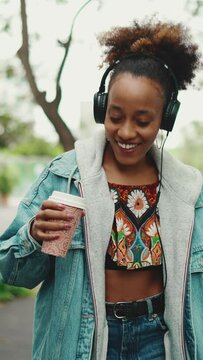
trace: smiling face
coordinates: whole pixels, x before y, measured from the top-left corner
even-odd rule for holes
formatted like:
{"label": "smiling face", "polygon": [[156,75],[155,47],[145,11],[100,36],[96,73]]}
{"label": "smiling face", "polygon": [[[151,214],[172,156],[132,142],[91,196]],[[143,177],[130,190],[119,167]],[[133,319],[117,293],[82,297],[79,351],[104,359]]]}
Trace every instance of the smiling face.
{"label": "smiling face", "polygon": [[123,73],[116,76],[110,85],[106,115],[105,120],[105,127],[106,137],[109,141],[107,146],[106,151],[116,166],[123,167],[142,166],[147,164],[147,154],[155,139],[161,124],[164,104],[164,94],[160,84],[155,81],[143,76],[136,77],[128,73]]}

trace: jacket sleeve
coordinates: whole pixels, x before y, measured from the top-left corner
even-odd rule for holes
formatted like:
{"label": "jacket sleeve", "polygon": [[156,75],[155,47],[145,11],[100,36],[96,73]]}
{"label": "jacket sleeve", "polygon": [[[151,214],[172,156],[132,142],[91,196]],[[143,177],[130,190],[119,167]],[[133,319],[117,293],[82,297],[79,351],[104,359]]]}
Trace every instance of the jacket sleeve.
{"label": "jacket sleeve", "polygon": [[20,203],[18,209],[16,217],[5,232],[0,237],[0,280],[6,283],[23,287],[32,288],[36,286],[45,279],[53,268],[54,258],[41,252],[41,247],[31,236],[29,231],[30,223],[37,212],[42,203],[49,195],[52,192],[53,174],[49,172],[48,166],[28,192],[25,197]]}
{"label": "jacket sleeve", "polygon": [[203,349],[202,335],[203,323],[203,188],[197,204],[195,214],[195,222],[194,227],[192,244],[191,265],[191,299],[194,331],[197,348],[197,359],[200,359],[202,357]]}

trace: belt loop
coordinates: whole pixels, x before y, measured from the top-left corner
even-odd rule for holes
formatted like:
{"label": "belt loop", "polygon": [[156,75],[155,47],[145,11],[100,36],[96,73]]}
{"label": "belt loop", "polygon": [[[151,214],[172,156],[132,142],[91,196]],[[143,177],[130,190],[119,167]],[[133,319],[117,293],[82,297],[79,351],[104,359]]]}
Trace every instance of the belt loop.
{"label": "belt loop", "polygon": [[146,298],[145,301],[147,302],[148,312],[148,317],[149,321],[152,321],[153,319],[153,315],[152,317],[153,313],[153,307],[152,300],[150,298]]}

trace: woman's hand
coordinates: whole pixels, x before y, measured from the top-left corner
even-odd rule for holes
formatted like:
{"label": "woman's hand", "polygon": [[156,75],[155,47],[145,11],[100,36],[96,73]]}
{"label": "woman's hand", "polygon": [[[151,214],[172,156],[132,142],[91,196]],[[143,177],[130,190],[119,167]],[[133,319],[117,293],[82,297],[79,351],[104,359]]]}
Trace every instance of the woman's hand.
{"label": "woman's hand", "polygon": [[40,209],[32,223],[30,232],[32,237],[39,242],[48,241],[56,239],[60,236],[60,231],[66,230],[70,229],[69,221],[73,219],[72,215],[68,215],[68,211],[66,206],[62,204],[59,204],[49,200],[45,200],[42,204]]}

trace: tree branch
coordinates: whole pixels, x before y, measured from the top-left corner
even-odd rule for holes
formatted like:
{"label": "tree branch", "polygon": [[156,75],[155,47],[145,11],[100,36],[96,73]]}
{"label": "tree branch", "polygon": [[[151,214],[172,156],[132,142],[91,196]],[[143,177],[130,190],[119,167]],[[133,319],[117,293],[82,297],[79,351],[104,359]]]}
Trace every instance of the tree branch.
{"label": "tree branch", "polygon": [[196,7],[193,12],[194,17],[195,16],[199,15],[199,13],[201,9],[203,6],[203,1],[201,0],[196,0]]}
{"label": "tree branch", "polygon": [[22,63],[31,89],[36,101],[41,104],[45,101],[46,92],[40,92],[37,86],[37,85],[34,74],[30,65],[29,56],[29,39],[27,21],[26,7],[26,3],[25,0],[20,0],[21,8],[22,33],[22,45],[18,51],[17,50],[17,54],[20,59]]}
{"label": "tree branch", "polygon": [[190,11],[193,17],[194,16],[198,16],[203,6],[203,1],[201,0],[197,0],[193,1],[195,0],[190,1],[192,0],[187,0],[186,4],[186,8],[187,7],[189,8],[191,3],[192,5],[193,3],[193,9],[191,10]]}
{"label": "tree branch", "polygon": [[72,40],[72,36],[75,24],[76,21],[79,15],[82,11],[92,0],[87,0],[79,9],[76,13],[73,19],[71,26],[70,33],[66,42],[64,42],[58,41],[59,44],[65,48],[65,52],[60,66],[58,72],[56,80],[56,100],[55,98],[56,102],[58,97],[59,99],[60,90],[61,92],[60,86],[60,82],[62,74],[64,67],[65,62],[69,52],[70,47]]}

